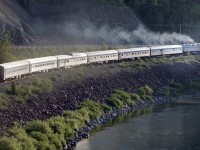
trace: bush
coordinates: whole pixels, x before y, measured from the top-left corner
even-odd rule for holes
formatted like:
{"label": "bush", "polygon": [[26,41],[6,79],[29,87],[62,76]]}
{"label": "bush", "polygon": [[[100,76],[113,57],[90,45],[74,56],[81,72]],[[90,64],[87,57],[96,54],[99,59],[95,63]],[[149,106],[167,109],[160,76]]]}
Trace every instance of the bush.
{"label": "bush", "polygon": [[21,145],[23,150],[34,150],[36,149],[33,143],[34,143],[34,140],[30,137],[29,137],[24,129],[20,127],[14,126],[16,127],[14,127],[8,131],[9,135],[15,137],[20,145]]}
{"label": "bush", "polygon": [[133,106],[135,104],[134,101],[132,101],[129,93],[119,90],[114,90],[115,95],[116,93],[116,97],[118,97],[121,102],[122,100],[123,104],[124,105],[128,105]]}
{"label": "bush", "polygon": [[48,79],[41,79],[37,77],[34,77],[32,81],[32,85],[40,89],[40,93],[45,92],[47,93],[52,91],[52,81]]}
{"label": "bush", "polygon": [[107,103],[110,105],[115,107],[119,109],[120,108],[121,108],[125,105],[133,106],[135,103],[131,98],[130,94],[126,92],[119,90],[114,90],[114,94],[111,94],[111,95],[108,100]]}
{"label": "bush", "polygon": [[120,99],[119,99],[117,94],[112,94],[107,101],[108,105],[115,107],[118,109],[123,108],[123,103],[124,102],[120,101]]}
{"label": "bush", "polygon": [[89,113],[90,118],[95,119],[99,119],[101,116],[103,112],[103,109],[100,104],[91,100],[87,100],[79,104],[78,108],[81,108],[79,109],[83,108],[87,109]]}
{"label": "bush", "polygon": [[48,137],[44,134],[40,132],[36,131],[32,131],[30,134],[30,136],[38,141],[47,141],[48,143]]}
{"label": "bush", "polygon": [[18,143],[17,139],[13,138],[9,138],[5,137],[3,138],[1,138],[0,141],[0,150],[22,150],[22,148],[20,144]]}
{"label": "bush", "polygon": [[143,99],[145,100],[149,100],[152,99],[148,97],[152,97],[153,91],[148,85],[144,85],[146,86],[140,88],[138,91],[139,96]]}
{"label": "bush", "polygon": [[25,99],[23,97],[19,96],[15,95],[17,96],[13,96],[11,97],[13,101],[17,102],[17,103],[21,104],[25,103]]}
{"label": "bush", "polygon": [[37,131],[45,134],[50,133],[51,133],[51,130],[47,123],[40,121],[32,121],[28,123],[25,128],[26,132],[30,133],[34,131]]}
{"label": "bush", "polygon": [[0,109],[6,109],[8,106],[8,99],[7,95],[3,94],[0,94]]}
{"label": "bush", "polygon": [[42,142],[37,142],[36,145],[36,149],[39,150],[56,150],[56,147],[53,145],[45,141],[40,141]]}
{"label": "bush", "polygon": [[136,101],[140,101],[140,96],[139,95],[134,93],[130,93],[131,100]]}
{"label": "bush", "polygon": [[59,136],[55,134],[50,134],[49,136],[48,134],[49,142],[52,143],[56,148],[56,150],[63,150],[62,143],[64,141],[61,141]]}

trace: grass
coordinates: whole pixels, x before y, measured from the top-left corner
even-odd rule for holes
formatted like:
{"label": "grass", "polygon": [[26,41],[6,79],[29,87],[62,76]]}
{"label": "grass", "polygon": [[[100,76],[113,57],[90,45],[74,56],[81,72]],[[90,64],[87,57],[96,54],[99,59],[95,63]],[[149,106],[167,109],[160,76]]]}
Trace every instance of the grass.
{"label": "grass", "polygon": [[40,94],[41,93],[47,93],[51,92],[53,87],[52,85],[52,81],[49,79],[35,77],[31,79],[31,82],[22,84],[18,83],[14,81],[12,82],[10,86],[7,86],[5,90],[5,94],[1,94],[0,97],[0,108],[3,107],[7,107],[8,105],[8,99],[15,102],[19,103],[23,103],[31,97],[31,96]]}
{"label": "grass", "polygon": [[6,109],[8,106],[8,102],[9,100],[7,95],[5,94],[0,94],[0,109]]}
{"label": "grass", "polygon": [[181,84],[173,80],[170,83],[170,84],[158,90],[157,95],[168,97],[180,96],[187,95],[193,93],[199,92],[200,90],[200,79],[196,78],[197,79],[191,79],[184,81],[186,82],[181,83]]}

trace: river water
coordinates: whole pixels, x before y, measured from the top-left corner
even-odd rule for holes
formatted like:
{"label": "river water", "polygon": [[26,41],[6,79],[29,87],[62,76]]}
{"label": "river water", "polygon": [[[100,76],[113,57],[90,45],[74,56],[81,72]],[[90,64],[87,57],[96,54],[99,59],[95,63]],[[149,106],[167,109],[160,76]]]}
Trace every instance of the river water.
{"label": "river water", "polygon": [[128,115],[119,117],[106,126],[102,127],[93,133],[89,138],[78,143],[75,150],[200,150],[200,105],[187,105],[171,106],[172,105],[165,107],[153,110],[153,111],[149,110],[144,112],[137,112],[141,115],[137,115],[134,113],[129,113]]}

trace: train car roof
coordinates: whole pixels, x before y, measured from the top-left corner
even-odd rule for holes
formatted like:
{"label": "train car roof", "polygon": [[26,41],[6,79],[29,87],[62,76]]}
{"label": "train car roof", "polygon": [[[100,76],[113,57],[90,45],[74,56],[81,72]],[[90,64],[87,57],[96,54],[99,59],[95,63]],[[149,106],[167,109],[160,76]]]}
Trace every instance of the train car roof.
{"label": "train car roof", "polygon": [[90,56],[102,55],[115,54],[119,52],[116,50],[106,50],[104,51],[98,51],[90,52],[86,52],[87,55]]}
{"label": "train car roof", "polygon": [[150,50],[150,48],[148,47],[138,47],[134,48],[122,49],[117,50],[119,53],[128,52],[141,51],[146,50]]}
{"label": "train car roof", "polygon": [[189,46],[187,47],[194,46],[200,46],[200,43],[192,43],[188,44],[181,44],[184,46]]}
{"label": "train car roof", "polygon": [[70,52],[70,56],[74,57],[73,58],[86,57],[87,57],[87,54],[85,53],[72,52],[71,54]]}
{"label": "train car roof", "polygon": [[69,59],[73,57],[69,55],[56,55],[58,56],[54,56],[57,57],[59,59]]}
{"label": "train car roof", "polygon": [[162,46],[152,46],[150,47],[152,51],[153,50],[156,49],[154,50],[159,49],[163,49],[176,48],[182,48],[182,46],[180,45],[166,45]]}
{"label": "train car roof", "polygon": [[5,69],[17,68],[18,67],[22,66],[29,65],[29,62],[26,60],[22,60],[20,61],[16,61],[7,63],[1,64],[0,65],[1,66]]}
{"label": "train car roof", "polygon": [[37,63],[41,63],[46,62],[55,61],[58,59],[54,56],[49,56],[47,57],[42,57],[38,58],[28,59],[26,60],[28,61],[32,64]]}

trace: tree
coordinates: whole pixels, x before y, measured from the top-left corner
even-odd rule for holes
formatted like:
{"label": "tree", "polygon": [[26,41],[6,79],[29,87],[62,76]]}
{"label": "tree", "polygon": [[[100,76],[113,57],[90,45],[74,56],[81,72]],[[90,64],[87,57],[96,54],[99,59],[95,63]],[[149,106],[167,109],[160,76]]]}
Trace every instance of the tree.
{"label": "tree", "polygon": [[10,36],[8,32],[4,32],[3,36],[2,41],[0,44],[0,63],[3,63],[7,62],[12,61],[14,57],[12,56],[11,51],[11,45]]}

